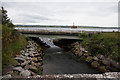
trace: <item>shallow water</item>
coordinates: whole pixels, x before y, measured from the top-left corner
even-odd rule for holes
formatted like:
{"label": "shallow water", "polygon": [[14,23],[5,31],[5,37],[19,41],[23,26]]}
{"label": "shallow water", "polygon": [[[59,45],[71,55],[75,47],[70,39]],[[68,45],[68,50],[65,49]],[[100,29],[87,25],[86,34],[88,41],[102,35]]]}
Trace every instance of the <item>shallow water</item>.
{"label": "shallow water", "polygon": [[65,53],[64,49],[57,47],[52,47],[50,48],[46,48],[48,49],[44,50],[45,56],[43,58],[43,74],[72,74],[85,73],[89,73],[87,74],[91,73],[89,74],[99,73],[98,71],[92,68],[87,64],[83,62],[77,62],[70,57],[70,55],[66,54]]}

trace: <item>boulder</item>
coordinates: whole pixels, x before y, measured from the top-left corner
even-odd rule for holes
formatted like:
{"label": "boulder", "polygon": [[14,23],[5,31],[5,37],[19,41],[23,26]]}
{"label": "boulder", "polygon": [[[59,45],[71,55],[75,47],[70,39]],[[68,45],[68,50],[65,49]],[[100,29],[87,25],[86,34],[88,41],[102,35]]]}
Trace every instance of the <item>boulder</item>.
{"label": "boulder", "polygon": [[100,65],[97,61],[93,61],[91,64],[92,67],[96,68],[100,66]]}
{"label": "boulder", "polygon": [[40,57],[36,58],[39,60],[37,61],[42,61],[42,58]]}
{"label": "boulder", "polygon": [[86,58],[85,56],[81,56],[80,59],[84,61]]}
{"label": "boulder", "polygon": [[37,74],[31,71],[30,71],[32,76],[37,76]]}
{"label": "boulder", "polygon": [[35,66],[31,65],[29,67],[30,70],[36,73],[37,72],[37,68]]}
{"label": "boulder", "polygon": [[27,49],[31,48],[31,46],[27,45],[29,46],[26,46]]}
{"label": "boulder", "polygon": [[98,61],[99,59],[98,58],[94,56],[93,59],[93,60]]}
{"label": "boulder", "polygon": [[101,72],[107,72],[107,70],[105,66],[100,66],[99,69]]}
{"label": "boulder", "polygon": [[21,75],[24,76],[30,76],[32,74],[27,70],[25,70],[21,72]]}
{"label": "boulder", "polygon": [[79,57],[83,55],[82,54],[84,53],[80,52],[78,54]]}
{"label": "boulder", "polygon": [[28,61],[26,61],[23,63],[21,63],[22,68],[23,67],[31,62],[27,60]]}
{"label": "boulder", "polygon": [[102,63],[107,66],[110,66],[110,61],[104,59],[103,61],[102,59]]}
{"label": "boulder", "polygon": [[15,60],[16,60],[21,63],[22,63],[26,60],[24,58],[16,57],[15,56]]}
{"label": "boulder", "polygon": [[36,58],[32,58],[32,62],[33,61],[37,62],[39,60]]}
{"label": "boulder", "polygon": [[27,70],[30,68],[30,65],[25,65],[24,69]]}
{"label": "boulder", "polygon": [[[11,78],[12,77],[11,74],[6,74],[8,75],[4,75],[3,78]],[[2,80],[2,79],[1,78],[1,80]]]}
{"label": "boulder", "polygon": [[38,54],[34,54],[34,57],[37,57],[41,55],[37,53]]}
{"label": "boulder", "polygon": [[26,56],[27,56],[30,54],[28,53],[23,54]]}
{"label": "boulder", "polygon": [[29,56],[31,57],[34,57],[34,54],[32,53],[31,52]]}
{"label": "boulder", "polygon": [[92,61],[93,57],[92,56],[88,56],[86,59],[86,62],[90,63]]}
{"label": "boulder", "polygon": [[16,67],[12,69],[15,71],[21,72],[25,70],[21,67]]}
{"label": "boulder", "polygon": [[82,54],[87,57],[88,56],[90,55],[87,53]]}

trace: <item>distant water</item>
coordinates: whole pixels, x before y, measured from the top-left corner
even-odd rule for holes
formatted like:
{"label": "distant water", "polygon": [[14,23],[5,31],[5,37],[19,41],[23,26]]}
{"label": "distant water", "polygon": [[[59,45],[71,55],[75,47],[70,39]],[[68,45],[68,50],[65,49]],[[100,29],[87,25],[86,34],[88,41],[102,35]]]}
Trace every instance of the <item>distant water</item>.
{"label": "distant water", "polygon": [[115,32],[120,30],[116,29],[112,29],[98,28],[55,28],[51,27],[53,28],[49,27],[15,27],[15,29],[23,29],[27,30],[25,29],[29,30],[38,31],[39,30],[43,30],[56,31],[74,31],[72,32],[76,31],[74,32],[85,31],[89,31],[102,32],[111,32],[115,31]]}

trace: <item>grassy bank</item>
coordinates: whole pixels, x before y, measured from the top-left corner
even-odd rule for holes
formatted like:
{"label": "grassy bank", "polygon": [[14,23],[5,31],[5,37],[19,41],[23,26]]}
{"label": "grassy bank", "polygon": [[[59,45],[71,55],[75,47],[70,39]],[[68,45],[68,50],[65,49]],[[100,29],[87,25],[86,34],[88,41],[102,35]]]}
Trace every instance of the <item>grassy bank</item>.
{"label": "grassy bank", "polygon": [[1,27],[3,27],[2,30],[3,30],[2,35],[2,48],[3,46],[2,53],[2,61],[3,67],[6,65],[13,65],[15,60],[14,59],[13,57],[17,54],[19,54],[19,51],[23,49],[27,44],[27,42],[24,36],[22,35],[20,35],[20,33],[12,28],[9,28],[7,24],[6,24]]}
{"label": "grassy bank", "polygon": [[93,36],[88,36],[87,33],[80,34],[79,37],[82,38],[83,38],[83,40],[81,44],[81,45],[85,47],[89,53],[95,55],[100,54],[105,55],[105,56],[110,58],[114,60],[119,62],[120,60],[120,33],[118,32],[107,32],[105,33],[98,33],[91,35]]}

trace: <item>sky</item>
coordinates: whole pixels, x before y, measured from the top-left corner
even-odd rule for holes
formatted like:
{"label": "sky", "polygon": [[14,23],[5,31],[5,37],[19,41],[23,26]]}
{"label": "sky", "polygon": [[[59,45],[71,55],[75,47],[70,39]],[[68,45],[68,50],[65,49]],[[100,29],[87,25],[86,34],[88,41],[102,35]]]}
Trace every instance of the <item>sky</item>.
{"label": "sky", "polygon": [[50,0],[52,1],[45,0],[39,1],[33,0],[19,1],[15,0],[9,1],[10,0],[6,0],[2,1],[2,6],[8,11],[8,15],[14,24],[20,24],[27,25],[25,24],[42,25],[73,25],[73,21],[77,27],[77,25],[84,26],[92,26],[109,27],[117,27],[118,25],[118,0],[97,0],[84,0],[84,3],[83,0],[64,0]]}

